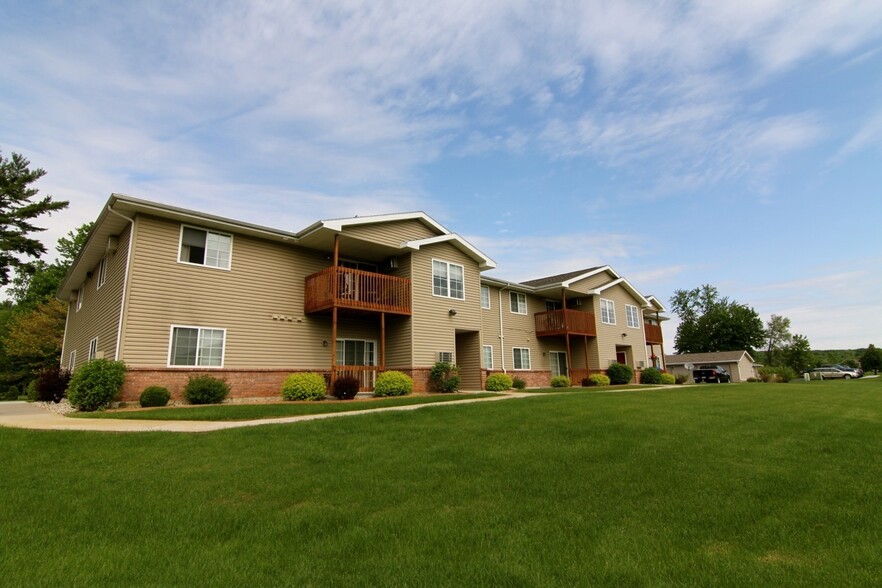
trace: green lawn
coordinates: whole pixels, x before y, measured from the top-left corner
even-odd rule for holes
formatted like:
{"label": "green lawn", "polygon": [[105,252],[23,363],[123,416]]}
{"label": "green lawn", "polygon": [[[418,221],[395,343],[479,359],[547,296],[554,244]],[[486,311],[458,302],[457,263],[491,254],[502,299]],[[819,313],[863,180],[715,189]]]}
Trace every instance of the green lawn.
{"label": "green lawn", "polygon": [[76,418],[99,418],[143,420],[169,420],[234,421],[358,411],[388,407],[439,403],[460,400],[499,396],[495,393],[465,393],[461,394],[435,394],[427,396],[414,396],[379,398],[363,400],[280,403],[260,404],[234,404],[169,407],[133,410],[115,410],[86,413],[73,413],[68,416]]}
{"label": "green lawn", "polygon": [[848,382],[722,385],[602,394],[539,395],[528,398],[196,434],[49,432],[0,429],[4,457],[0,478],[0,576],[6,585],[123,586],[302,586],[306,585],[413,586],[547,586],[596,585],[619,586],[878,586],[882,562],[882,378]]}

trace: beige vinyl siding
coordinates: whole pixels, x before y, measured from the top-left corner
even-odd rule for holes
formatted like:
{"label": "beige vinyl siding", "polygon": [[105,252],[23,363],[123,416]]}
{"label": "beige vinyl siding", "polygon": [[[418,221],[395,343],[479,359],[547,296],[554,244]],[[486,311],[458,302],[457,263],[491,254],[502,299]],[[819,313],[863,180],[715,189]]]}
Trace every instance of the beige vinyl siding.
{"label": "beige vinyl siding", "polygon": [[403,242],[434,237],[440,234],[416,219],[410,220],[382,223],[347,226],[342,230],[342,235],[388,246],[398,248]]}
{"label": "beige vinyl siding", "polygon": [[[386,364],[388,369],[407,369],[413,365],[413,347],[412,343],[413,321],[412,317],[388,314],[386,318]],[[390,273],[396,277],[410,278],[412,270],[412,257],[408,252],[398,256],[398,268]]]}
{"label": "beige vinyl siding", "polygon": [[[503,364],[500,337],[500,314],[499,295],[500,289],[496,287],[490,286],[490,309],[481,309],[481,323],[482,345],[490,345],[493,349],[493,370],[502,370]],[[503,311],[506,312],[505,307],[508,291],[503,291]],[[507,369],[511,369],[511,362],[507,357],[504,364]]]}
{"label": "beige vinyl siding", "polygon": [[133,254],[123,359],[131,366],[163,366],[167,365],[171,325],[225,328],[224,368],[284,368],[311,369],[330,365],[330,350],[321,343],[330,338],[330,318],[325,316],[304,316],[304,277],[329,265],[325,254],[236,234],[232,237],[231,270],[227,270],[177,263],[181,223],[140,215],[137,219],[137,242]]}
{"label": "beige vinyl siding", "polygon": [[506,371],[514,371],[512,348],[530,348],[531,371],[549,370],[548,358],[542,356],[542,351],[548,348],[549,343],[541,344],[535,333],[535,313],[545,311],[545,299],[526,294],[527,314],[523,315],[511,312],[510,297],[510,291],[506,290],[503,293],[503,324],[505,337],[504,348]]}
{"label": "beige vinyl siding", "polygon": [[116,251],[106,253],[106,280],[101,289],[97,288],[99,262],[91,271],[92,275],[83,284],[83,304],[80,310],[76,311],[76,300],[69,301],[66,336],[63,347],[61,360],[62,366],[69,368],[68,364],[71,351],[76,350],[76,368],[88,360],[89,345],[91,340],[98,337],[98,355],[111,360],[115,358],[120,312],[130,237],[130,228],[126,228],[119,238]]}
{"label": "beige vinyl siding", "polygon": [[[606,369],[610,361],[616,359],[616,349],[623,349],[627,351],[629,364],[636,368],[641,360],[645,367],[649,366],[646,343],[643,329],[628,328],[625,311],[625,304],[636,305],[640,311],[640,303],[620,284],[603,291],[600,295],[594,297],[594,310],[596,317],[597,335],[600,369]],[[613,301],[615,305],[616,325],[603,324],[600,319],[600,298]],[[642,325],[642,313],[638,316]],[[622,337],[622,333],[626,333],[627,337]]]}
{"label": "beige vinyl siding", "polygon": [[[589,294],[593,292],[593,290],[616,279],[606,271],[604,271],[574,283],[569,288],[578,292]],[[576,298],[568,293],[568,298],[572,297]]]}
{"label": "beige vinyl siding", "polygon": [[[413,366],[418,367],[429,367],[437,361],[438,352],[444,351],[455,352],[455,330],[479,331],[481,327],[480,286],[480,273],[475,262],[450,243],[445,242],[424,247],[412,254],[412,278],[413,314],[411,322],[413,333]],[[463,265],[464,271],[464,300],[433,296],[432,259]],[[456,309],[456,316],[449,315],[450,309]],[[463,358],[457,358],[458,363]]]}

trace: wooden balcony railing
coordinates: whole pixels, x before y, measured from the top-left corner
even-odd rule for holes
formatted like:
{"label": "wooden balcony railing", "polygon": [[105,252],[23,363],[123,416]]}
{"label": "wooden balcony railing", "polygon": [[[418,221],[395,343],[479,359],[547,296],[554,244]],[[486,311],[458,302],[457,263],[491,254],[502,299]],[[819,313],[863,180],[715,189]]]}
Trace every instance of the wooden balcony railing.
{"label": "wooden balcony railing", "polygon": [[535,314],[535,330],[538,337],[570,334],[571,335],[579,335],[596,336],[597,332],[594,313],[569,309],[564,310],[551,310]]}
{"label": "wooden balcony railing", "polygon": [[663,344],[663,339],[661,326],[647,323],[644,323],[645,340],[647,344]]}
{"label": "wooden balcony railing", "polygon": [[354,269],[333,266],[306,277],[304,313],[310,313],[323,311],[334,307],[409,315],[411,311],[411,279]]}
{"label": "wooden balcony railing", "polygon": [[336,365],[334,369],[336,378],[348,377],[352,377],[359,381],[360,386],[359,391],[364,392],[373,391],[375,386],[377,376],[380,370],[380,366],[354,365]]}

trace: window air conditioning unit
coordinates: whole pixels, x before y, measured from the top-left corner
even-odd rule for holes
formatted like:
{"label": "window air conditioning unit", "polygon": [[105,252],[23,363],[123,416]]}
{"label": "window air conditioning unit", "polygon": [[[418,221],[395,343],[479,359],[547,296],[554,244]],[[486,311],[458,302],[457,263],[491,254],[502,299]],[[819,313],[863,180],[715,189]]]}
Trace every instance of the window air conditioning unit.
{"label": "window air conditioning unit", "polygon": [[645,362],[641,360],[642,361],[638,361],[638,368],[643,369],[645,366]]}
{"label": "window air conditioning unit", "polygon": [[454,353],[447,351],[438,352],[438,361],[453,364],[454,362]]}
{"label": "window air conditioning unit", "polygon": [[108,237],[106,248],[107,253],[114,253],[118,248],[118,240],[119,242],[118,236],[115,235]]}
{"label": "window air conditioning unit", "polygon": [[398,264],[398,257],[388,257],[385,263],[386,270],[393,270],[398,269],[399,265]]}

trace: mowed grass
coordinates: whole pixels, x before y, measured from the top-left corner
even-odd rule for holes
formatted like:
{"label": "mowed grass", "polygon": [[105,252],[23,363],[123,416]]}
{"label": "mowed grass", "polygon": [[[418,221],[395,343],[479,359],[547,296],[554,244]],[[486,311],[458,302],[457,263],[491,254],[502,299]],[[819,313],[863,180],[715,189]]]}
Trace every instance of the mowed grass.
{"label": "mowed grass", "polygon": [[882,562],[882,381],[697,386],[648,391],[546,395],[500,401],[197,434],[48,432],[0,429],[4,459],[0,481],[0,574],[7,585],[124,586],[150,585],[297,586],[549,586],[572,585],[643,586],[863,586],[879,584]]}
{"label": "mowed grass", "polygon": [[390,407],[440,403],[459,400],[464,400],[500,396],[495,393],[463,393],[461,394],[436,394],[425,396],[415,396],[380,398],[363,400],[277,403],[257,404],[231,404],[192,406],[173,406],[149,409],[127,410],[115,410],[81,413],[74,413],[67,415],[76,418],[126,419],[137,420],[164,420],[233,421],[275,418],[306,415],[349,412]]}

